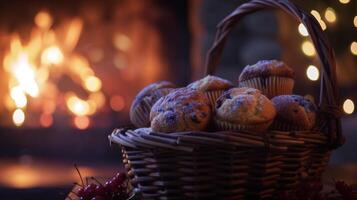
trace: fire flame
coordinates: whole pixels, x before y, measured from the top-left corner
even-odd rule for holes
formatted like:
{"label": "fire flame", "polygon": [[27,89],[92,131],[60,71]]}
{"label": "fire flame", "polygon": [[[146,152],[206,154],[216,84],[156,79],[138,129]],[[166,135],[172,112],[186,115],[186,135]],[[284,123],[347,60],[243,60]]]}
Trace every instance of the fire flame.
{"label": "fire flame", "polygon": [[[37,105],[42,106],[42,112],[39,122],[42,126],[47,127],[53,123],[52,115],[56,108],[56,101],[61,95],[56,85],[59,76],[66,75],[88,92],[88,99],[81,99],[72,91],[67,94],[65,100],[68,111],[76,117],[87,117],[96,113],[104,104],[105,98],[101,91],[102,87],[102,82],[95,74],[86,58],[80,55],[74,51],[80,37],[83,26],[83,21],[79,18],[75,18],[56,29],[51,28],[53,21],[52,16],[46,11],[40,11],[34,18],[35,26],[31,32],[29,43],[24,44],[19,36],[15,34],[11,37],[8,50],[3,59],[3,66],[8,78],[8,94],[4,97],[6,109],[13,113],[13,124],[20,127],[25,121],[25,112],[30,112],[31,102],[38,101]],[[88,125],[82,123],[80,128],[88,127],[90,121],[88,117]],[[50,78],[54,71],[57,78]]]}

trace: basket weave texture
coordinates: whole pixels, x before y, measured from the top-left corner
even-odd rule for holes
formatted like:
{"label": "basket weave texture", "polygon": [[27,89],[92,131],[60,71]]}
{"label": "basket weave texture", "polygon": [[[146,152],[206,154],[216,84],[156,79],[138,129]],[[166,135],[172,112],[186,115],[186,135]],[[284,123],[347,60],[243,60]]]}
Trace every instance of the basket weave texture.
{"label": "basket weave texture", "polygon": [[345,142],[341,133],[340,112],[338,104],[339,100],[336,77],[334,54],[318,23],[313,16],[299,8],[288,0],[253,0],[240,6],[219,23],[214,43],[207,56],[206,67],[206,74],[214,74],[230,31],[239,20],[246,15],[264,9],[279,9],[286,12],[305,25],[311,38],[321,62],[321,75],[320,94],[317,117],[318,123],[313,131],[301,131],[287,132],[283,131],[253,132],[232,132],[228,131],[212,132],[179,132],[167,134],[150,132],[144,129],[135,131],[128,129],[116,129],[109,137],[112,142],[118,143],[122,147],[123,161],[133,184],[136,190],[143,199],[248,199],[259,199],[270,198],[280,191],[292,189],[303,179],[309,179],[320,178],[329,160],[332,150],[340,146]]}

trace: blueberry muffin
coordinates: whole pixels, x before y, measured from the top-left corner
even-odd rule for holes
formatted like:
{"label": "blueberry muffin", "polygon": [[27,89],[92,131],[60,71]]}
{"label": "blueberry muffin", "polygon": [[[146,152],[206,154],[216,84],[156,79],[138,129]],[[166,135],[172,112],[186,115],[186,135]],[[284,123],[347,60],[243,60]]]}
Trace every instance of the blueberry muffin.
{"label": "blueberry muffin", "polygon": [[274,130],[287,131],[294,131],[311,130],[315,124],[316,112],[317,109],[314,103],[308,99],[298,95],[283,95],[272,98],[272,101],[275,106],[277,111],[277,115],[270,129]]}
{"label": "blueberry muffin", "polygon": [[149,127],[150,125],[150,112],[151,108],[157,100],[166,95],[174,88],[175,88],[175,85],[167,81],[160,81],[151,84],[141,90],[135,98],[131,106],[130,111],[130,119],[133,125],[138,128],[143,127]]}
{"label": "blueberry muffin", "polygon": [[242,130],[251,131],[256,131],[261,132],[267,130],[270,125],[273,121],[276,114],[275,108],[272,102],[257,89],[242,87],[244,88],[233,88],[229,90],[219,97],[216,103],[216,115],[214,120],[216,125],[218,129],[223,130],[229,130],[238,131]]}
{"label": "blueberry muffin", "polygon": [[265,95],[269,98],[280,95],[287,95],[292,94],[293,89],[294,85],[294,71],[287,65],[284,62],[275,60],[263,60],[253,65],[249,65],[245,67],[239,77],[239,87],[250,87],[255,88],[261,91]]}
{"label": "blueberry muffin", "polygon": [[188,88],[180,88],[159,99],[154,105],[151,110],[150,116],[151,122],[151,127],[154,132],[166,132],[164,133],[187,131],[194,131],[205,130],[211,118],[211,109],[207,98],[202,91],[197,90]]}
{"label": "blueberry muffin", "polygon": [[187,86],[188,88],[197,89],[205,93],[210,102],[212,108],[214,109],[216,100],[217,100],[219,96],[229,89],[233,87],[233,84],[229,81],[216,76],[207,75],[207,76],[190,84]]}

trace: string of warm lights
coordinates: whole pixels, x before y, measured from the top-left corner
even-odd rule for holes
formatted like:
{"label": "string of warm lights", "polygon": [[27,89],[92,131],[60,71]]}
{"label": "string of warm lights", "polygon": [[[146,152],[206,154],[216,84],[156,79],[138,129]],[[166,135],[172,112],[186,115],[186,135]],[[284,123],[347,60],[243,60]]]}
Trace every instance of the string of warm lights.
{"label": "string of warm lights", "polygon": [[[326,7],[324,14],[324,20],[321,16],[317,10],[311,10],[311,14],[313,15],[320,25],[324,32],[327,28],[325,21],[332,25],[336,23],[338,18],[335,9],[331,7]],[[305,38],[304,39],[301,45],[301,49],[304,55],[308,57],[312,57],[316,55],[315,49],[311,41]],[[313,81],[317,81],[319,78],[319,70],[316,66],[312,65],[308,65],[306,69],[306,75],[309,80]],[[348,98],[344,100],[343,109],[346,114],[352,114],[354,111],[354,103],[352,99]],[[305,37],[310,36],[305,26],[301,22],[298,26],[298,31],[301,36]],[[353,56],[357,56],[357,41],[352,41],[349,49]],[[346,4],[350,3],[350,0],[338,0],[342,4]],[[353,24],[357,29],[357,15],[353,19]]]}

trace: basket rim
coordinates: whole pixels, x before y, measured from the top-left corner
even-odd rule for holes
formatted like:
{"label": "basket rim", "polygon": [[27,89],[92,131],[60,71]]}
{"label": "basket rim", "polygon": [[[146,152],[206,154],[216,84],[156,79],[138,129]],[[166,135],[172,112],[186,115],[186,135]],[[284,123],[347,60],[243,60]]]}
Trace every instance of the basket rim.
{"label": "basket rim", "polygon": [[259,148],[269,151],[288,151],[292,146],[298,148],[314,148],[328,145],[328,137],[321,132],[317,131],[269,131],[262,133],[239,131],[240,132],[226,131],[217,131],[215,132],[199,131],[165,133],[158,133],[150,131],[151,130],[116,128],[108,137],[110,142],[116,143],[122,146],[137,149],[168,150],[192,152],[199,148],[215,147],[224,150],[228,150],[240,148],[255,149]]}

